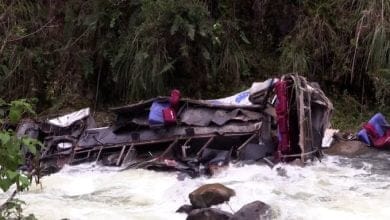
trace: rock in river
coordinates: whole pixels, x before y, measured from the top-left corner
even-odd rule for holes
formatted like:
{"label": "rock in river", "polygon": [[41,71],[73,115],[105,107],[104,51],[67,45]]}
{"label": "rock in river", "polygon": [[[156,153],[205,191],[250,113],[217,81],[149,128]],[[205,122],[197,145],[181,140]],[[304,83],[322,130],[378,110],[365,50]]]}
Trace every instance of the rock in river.
{"label": "rock in river", "polygon": [[351,157],[357,156],[363,154],[364,154],[370,151],[370,148],[365,144],[359,141],[339,140],[341,141],[338,141],[329,148],[324,150],[324,153],[331,155],[337,155]]}
{"label": "rock in river", "polygon": [[230,197],[235,196],[235,191],[221,184],[217,183],[213,184],[207,184],[200,187],[194,191],[189,194],[189,198],[192,205],[196,208],[207,208],[213,205],[215,205],[220,204],[224,202],[229,201]]}
{"label": "rock in river", "polygon": [[180,206],[178,210],[175,211],[178,213],[184,213],[189,214],[193,209],[194,211],[194,207],[191,205],[186,205],[188,204],[184,205],[181,206],[181,208]]}
{"label": "rock in river", "polygon": [[260,201],[255,201],[248,204],[244,205],[241,209],[236,212],[230,220],[259,220],[272,219],[272,210],[270,206]]}
{"label": "rock in river", "polygon": [[218,209],[212,208],[203,208],[199,209],[196,209],[191,211],[187,217],[186,220],[228,220],[233,216],[232,214]]}

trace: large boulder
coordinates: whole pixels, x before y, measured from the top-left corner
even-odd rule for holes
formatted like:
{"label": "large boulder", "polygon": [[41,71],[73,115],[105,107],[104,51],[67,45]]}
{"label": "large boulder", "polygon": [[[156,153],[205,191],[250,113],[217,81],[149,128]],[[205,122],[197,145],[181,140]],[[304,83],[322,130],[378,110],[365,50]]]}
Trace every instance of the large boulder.
{"label": "large boulder", "polygon": [[233,215],[230,219],[231,220],[259,220],[272,219],[272,210],[270,206],[260,201],[255,201],[245,205]]}
{"label": "large boulder", "polygon": [[338,155],[343,156],[352,157],[367,153],[370,151],[369,147],[364,143],[359,141],[345,140],[339,140],[329,148],[324,150],[323,150],[325,154],[334,155]]}
{"label": "large boulder", "polygon": [[217,183],[213,184],[207,184],[200,187],[194,191],[189,194],[189,198],[192,205],[196,208],[207,208],[213,205],[215,205],[220,204],[224,202],[229,201],[230,197],[235,196],[235,191],[221,184]]}
{"label": "large boulder", "polygon": [[200,209],[196,209],[191,211],[187,217],[186,220],[228,220],[233,216],[231,213],[223,211],[218,209],[212,208],[202,208]]}

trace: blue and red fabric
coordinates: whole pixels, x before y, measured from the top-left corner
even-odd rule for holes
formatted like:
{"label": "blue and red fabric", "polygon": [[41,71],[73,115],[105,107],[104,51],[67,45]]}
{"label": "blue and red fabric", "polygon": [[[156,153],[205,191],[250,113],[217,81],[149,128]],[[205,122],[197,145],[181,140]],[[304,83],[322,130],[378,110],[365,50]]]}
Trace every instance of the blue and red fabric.
{"label": "blue and red fabric", "polygon": [[359,131],[357,135],[358,139],[367,144],[373,147],[381,149],[386,148],[390,148],[390,125],[385,118],[383,114],[379,113],[377,113],[366,123],[364,124],[362,129]]}

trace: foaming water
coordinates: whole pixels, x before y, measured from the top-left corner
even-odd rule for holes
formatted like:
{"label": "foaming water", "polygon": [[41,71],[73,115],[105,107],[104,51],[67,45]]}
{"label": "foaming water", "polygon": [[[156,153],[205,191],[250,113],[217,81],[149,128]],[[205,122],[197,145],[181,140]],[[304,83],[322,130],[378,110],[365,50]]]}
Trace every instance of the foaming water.
{"label": "foaming water", "polygon": [[390,154],[384,153],[364,158],[351,159],[339,157],[327,157],[321,162],[317,162],[304,168],[286,165],[280,166],[286,170],[286,176],[278,175],[276,168],[272,169],[266,166],[256,165],[237,166],[233,165],[212,178],[203,177],[194,179],[177,180],[177,174],[140,170],[129,170],[121,172],[114,168],[101,167],[91,164],[65,167],[61,172],[42,178],[42,186],[32,186],[30,190],[21,194],[20,198],[27,203],[25,213],[33,213],[40,219],[131,219],[185,219],[186,215],[175,213],[178,207],[189,202],[188,194],[196,188],[207,183],[221,183],[235,190],[237,195],[230,200],[229,205],[223,204],[218,207],[228,211],[236,211],[245,204],[258,199],[272,206],[276,214],[275,218],[280,219],[390,219]]}

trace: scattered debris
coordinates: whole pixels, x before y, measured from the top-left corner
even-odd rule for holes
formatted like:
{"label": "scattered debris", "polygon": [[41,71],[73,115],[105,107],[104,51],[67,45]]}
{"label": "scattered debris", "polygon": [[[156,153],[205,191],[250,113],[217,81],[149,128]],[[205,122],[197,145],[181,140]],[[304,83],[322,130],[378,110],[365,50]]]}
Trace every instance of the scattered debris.
{"label": "scattered debris", "polygon": [[[390,149],[390,125],[385,118],[383,114],[377,113],[366,123],[363,124],[362,129],[357,132],[357,134],[340,133],[336,130],[330,129],[326,132],[323,142],[331,143],[329,148],[323,149],[324,153],[331,155],[337,155],[351,157],[359,156],[365,154],[367,154],[376,150],[385,149]],[[325,141],[326,138],[329,141]]]}
{"label": "scattered debris", "polygon": [[334,135],[340,131],[337,129],[326,129],[324,136],[322,140],[322,148],[329,148],[332,144],[334,140]]}

